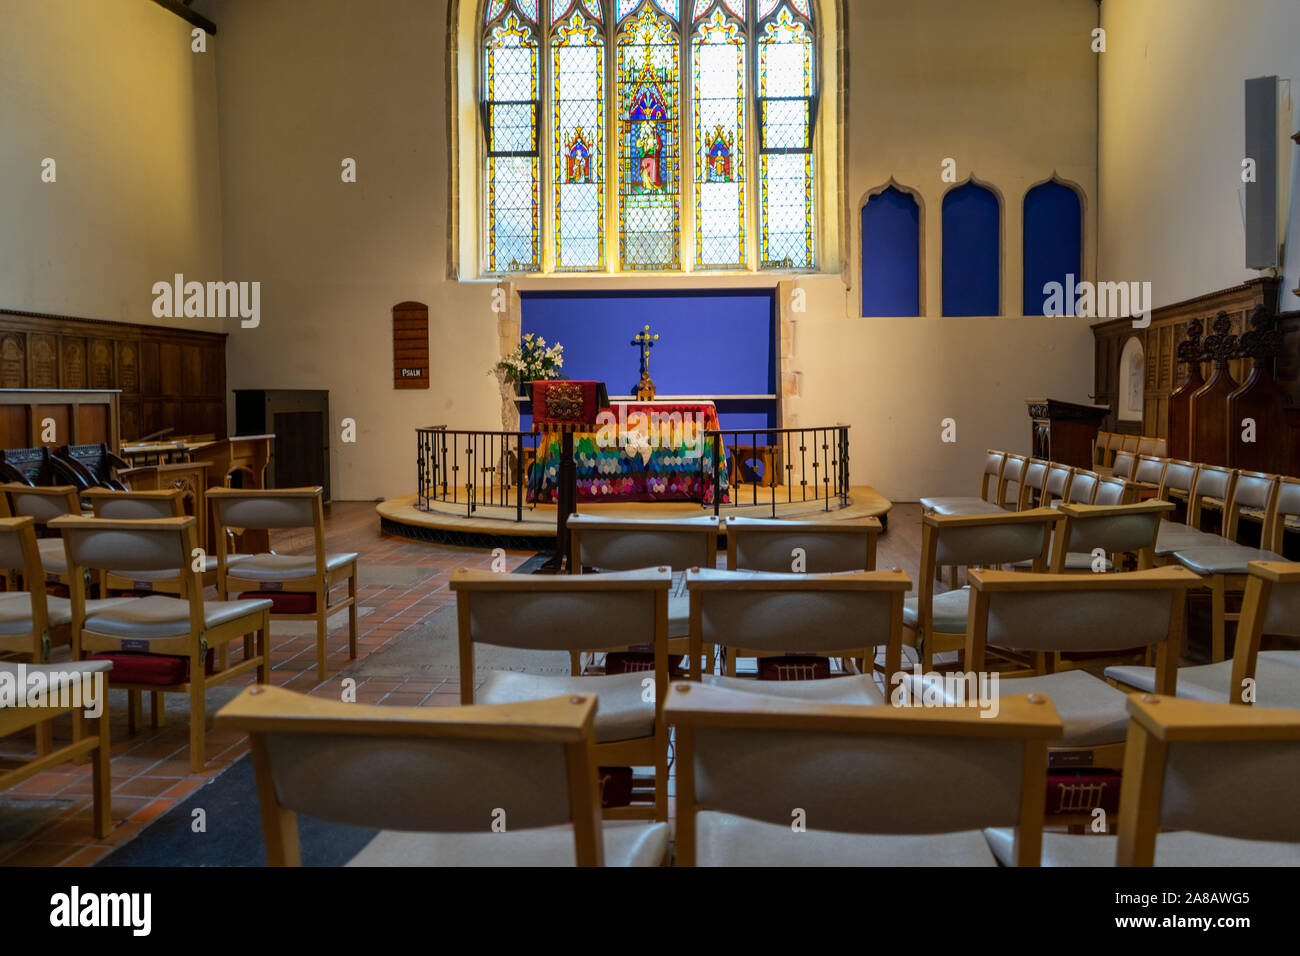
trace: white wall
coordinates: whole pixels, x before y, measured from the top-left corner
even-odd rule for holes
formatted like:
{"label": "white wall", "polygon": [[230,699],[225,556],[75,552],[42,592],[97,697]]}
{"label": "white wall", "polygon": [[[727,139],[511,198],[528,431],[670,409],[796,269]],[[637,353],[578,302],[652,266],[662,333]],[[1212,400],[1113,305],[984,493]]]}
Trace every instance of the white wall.
{"label": "white wall", "polygon": [[[0,195],[0,307],[133,322],[185,325],[186,321],[161,322],[152,315],[152,284],[180,272],[201,281],[220,278],[221,242],[215,64],[213,55],[192,53],[189,24],[155,4],[136,0],[0,0]],[[56,161],[57,182],[41,182],[41,163],[48,156]]]}
{"label": "white wall", "polygon": [[[447,280],[446,7],[423,0],[387,0],[372,4],[319,0],[308,11],[292,0],[211,0],[199,7],[216,20],[222,163],[223,249],[227,278],[262,281],[262,326],[255,330],[230,329],[229,387],[328,387],[333,398],[335,497],[370,499],[414,492],[414,427],[424,423],[493,428],[500,422],[497,386],[487,371],[498,356],[497,322],[490,305],[493,283]],[[1085,262],[1091,264],[1095,230],[1096,62],[1087,45],[1097,17],[1094,0],[996,2],[853,0],[849,5],[850,122],[845,136],[847,188],[828,198],[843,203],[854,234],[861,197],[892,175],[921,191],[927,205],[927,312],[938,314],[940,161],[948,155],[1006,197],[1004,312],[1020,309],[1020,209],[1025,189],[1055,173],[1078,184],[1085,196]],[[787,422],[809,425],[850,422],[854,480],[901,500],[931,493],[972,493],[988,445],[1028,451],[1029,427],[1023,399],[1043,395],[1086,401],[1091,384],[1091,337],[1084,323],[1059,319],[864,319],[857,317],[856,236],[847,245],[849,285],[839,273],[803,278],[809,312],[797,316],[787,371],[797,373],[798,394],[787,401]],[[390,306],[411,298],[431,305],[432,390],[395,391],[391,385]],[[636,286],[731,285],[743,279],[646,278]],[[358,422],[358,444],[339,445],[336,424],[345,415]],[[593,280],[544,278],[521,281],[520,286],[575,287]],[[340,183],[340,161],[349,155],[358,161],[358,184]],[[957,418],[958,444],[939,443],[939,420]]]}
{"label": "white wall", "polygon": [[[1100,19],[1107,34],[1108,51],[1100,58],[1100,267],[1105,279],[1150,281],[1156,307],[1235,285],[1260,274],[1245,267],[1244,233],[1239,195],[1244,144],[1244,80],[1269,74],[1291,79],[1294,98],[1300,73],[1300,3],[1290,0],[1103,0]],[[1297,308],[1300,301],[1284,292],[1283,310]],[[1290,169],[1282,166],[1281,188],[1290,184]]]}

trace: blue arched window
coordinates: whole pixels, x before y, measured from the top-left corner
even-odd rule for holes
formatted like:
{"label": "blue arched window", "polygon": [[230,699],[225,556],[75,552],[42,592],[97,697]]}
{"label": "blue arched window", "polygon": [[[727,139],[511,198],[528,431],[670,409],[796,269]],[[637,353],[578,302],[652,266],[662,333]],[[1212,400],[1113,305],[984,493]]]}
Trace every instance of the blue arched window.
{"label": "blue arched window", "polygon": [[998,198],[991,190],[970,181],[950,189],[944,197],[942,211],[942,315],[947,316],[991,316],[1000,314],[1000,262],[1001,216]]}
{"label": "blue arched window", "polygon": [[866,316],[916,316],[920,314],[920,209],[913,196],[891,185],[870,198],[861,211],[861,315]]}
{"label": "blue arched window", "polygon": [[[1043,315],[1045,302],[1049,294],[1043,288],[1050,283],[1059,283],[1064,290],[1081,280],[1082,262],[1082,216],[1080,199],[1076,191],[1057,181],[1048,181],[1029,190],[1024,198],[1023,265],[1023,310],[1025,315]],[[1075,315],[1075,302],[1065,301],[1064,314]],[[1066,277],[1073,276],[1073,284]]]}

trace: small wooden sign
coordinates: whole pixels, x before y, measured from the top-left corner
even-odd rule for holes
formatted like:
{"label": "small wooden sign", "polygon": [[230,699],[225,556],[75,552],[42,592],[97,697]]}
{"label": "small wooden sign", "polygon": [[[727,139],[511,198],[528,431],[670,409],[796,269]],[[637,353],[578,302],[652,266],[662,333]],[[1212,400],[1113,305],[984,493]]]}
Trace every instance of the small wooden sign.
{"label": "small wooden sign", "polygon": [[394,389],[426,389],[430,387],[429,374],[428,307],[421,303],[407,301],[393,307],[393,335]]}

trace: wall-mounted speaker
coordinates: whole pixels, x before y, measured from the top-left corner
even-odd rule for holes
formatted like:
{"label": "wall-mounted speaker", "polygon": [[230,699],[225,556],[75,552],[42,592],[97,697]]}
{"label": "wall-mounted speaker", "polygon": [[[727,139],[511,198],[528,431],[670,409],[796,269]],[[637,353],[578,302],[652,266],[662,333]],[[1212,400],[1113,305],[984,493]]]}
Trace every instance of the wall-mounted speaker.
{"label": "wall-mounted speaker", "polygon": [[1255,181],[1245,183],[1245,266],[1257,270],[1279,266],[1278,201],[1278,80],[1276,75],[1245,80],[1245,157],[1255,161]]}

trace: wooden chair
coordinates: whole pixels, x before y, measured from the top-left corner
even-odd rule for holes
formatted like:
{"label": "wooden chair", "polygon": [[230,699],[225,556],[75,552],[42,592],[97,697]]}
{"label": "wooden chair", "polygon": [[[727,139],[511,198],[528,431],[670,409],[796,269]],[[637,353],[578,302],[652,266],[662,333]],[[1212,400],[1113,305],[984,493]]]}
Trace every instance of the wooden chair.
{"label": "wooden chair", "polygon": [[1032,560],[1032,569],[1041,572],[1047,568],[1052,529],[1061,518],[1059,509],[1040,508],[996,515],[948,516],[928,514],[922,516],[922,549],[918,596],[904,601],[904,643],[918,648],[923,672],[931,672],[935,653],[965,649],[970,590],[967,586],[936,595],[934,591],[935,569],[939,566],[976,566],[1010,564],[1026,559]]}
{"label": "wooden chair", "polygon": [[1140,503],[1110,506],[1064,503],[1059,508],[1064,518],[1054,535],[1050,569],[1052,573],[1095,572],[1096,550],[1104,552],[1104,571],[1112,571],[1124,553],[1135,553],[1138,570],[1154,567],[1154,546],[1163,516],[1175,508],[1171,502],[1151,501]]}
{"label": "wooden chair", "polygon": [[53,646],[68,643],[70,639],[71,609],[69,600],[46,596],[46,580],[34,531],[34,520],[31,516],[0,518],[0,568],[6,571],[20,570],[26,590],[0,592],[0,652],[23,655],[32,663],[47,663]]}
{"label": "wooden chair", "polygon": [[1117,505],[1134,503],[1137,499],[1137,490],[1135,486],[1121,478],[1109,477],[1102,477],[1098,482],[1092,503],[1098,505]]}
{"label": "wooden chair", "polygon": [[754,484],[764,487],[779,485],[782,468],[782,450],[778,445],[752,444],[738,444],[727,447],[730,462],[729,479],[733,485]]}
{"label": "wooden chair", "polygon": [[1211,594],[1212,608],[1212,661],[1222,661],[1226,655],[1226,621],[1239,620],[1240,614],[1227,611],[1227,595],[1244,591],[1248,564],[1253,561],[1285,561],[1285,557],[1265,549],[1242,546],[1236,541],[1241,515],[1245,508],[1260,509],[1265,515],[1262,527],[1266,529],[1273,525],[1280,480],[1277,476],[1253,472],[1239,472],[1223,510],[1223,535],[1219,540],[1205,539],[1192,543],[1173,552],[1174,560],[1202,577]]}
{"label": "wooden chair", "polygon": [[[82,511],[76,487],[71,484],[45,487],[30,487],[15,483],[0,485],[7,498],[10,515],[33,517],[38,531],[50,532],[50,523],[53,519],[67,515],[81,515]],[[47,576],[59,584],[68,585],[68,578],[65,549],[62,540],[54,533],[37,539],[42,566]]]}
{"label": "wooden chair", "polygon": [[1143,436],[1139,437],[1136,450],[1138,454],[1139,458],[1145,456],[1156,456],[1160,440],[1154,437]]}
{"label": "wooden chair", "polygon": [[[1015,829],[1014,858],[1022,865],[1037,864],[1042,834],[1048,741],[1060,736],[1063,726],[1050,700],[1039,695],[1004,698],[995,716],[975,706],[943,708],[860,706],[770,697],[688,682],[673,683],[664,713],[675,728],[677,744],[677,864],[683,866],[729,866],[994,865],[984,837],[968,831],[996,819]],[[806,819],[808,829],[791,825]]]}
{"label": "wooden chair", "polygon": [[1121,440],[1116,452],[1132,452],[1136,456],[1141,436],[1128,434],[1120,435]]}
{"label": "wooden chair", "polygon": [[1067,499],[1069,494],[1074,472],[1072,467],[1056,463],[1049,463],[1048,468],[1039,502],[1039,507],[1048,507]]}
{"label": "wooden chair", "polygon": [[1162,485],[1165,469],[1169,463],[1168,459],[1143,454],[1137,459],[1132,478],[1133,483],[1139,487],[1139,495],[1144,498],[1156,497]]}
{"label": "wooden chair", "polygon": [[[721,526],[719,518],[712,516],[677,519],[610,518],[575,513],[567,521],[571,542],[569,568],[571,573],[579,573],[586,567],[609,571],[627,571],[666,564],[674,573],[674,583],[669,595],[668,610],[669,654],[677,656],[685,654],[689,628],[689,599],[685,591],[684,572],[691,567],[713,568],[717,562],[717,541]],[[575,675],[582,673],[581,654],[573,654],[572,670]],[[713,650],[708,649],[707,671],[713,668]]]}
{"label": "wooden chair", "polygon": [[[607,574],[547,576],[462,570],[453,573],[450,586],[458,601],[461,704],[505,704],[569,694],[596,694],[601,700],[595,723],[597,761],[602,766],[653,766],[655,770],[653,802],[608,809],[607,817],[667,819],[667,786],[668,736],[660,713],[668,680],[667,601],[672,575],[667,566]],[[636,672],[603,676],[554,676],[492,671],[476,694],[475,645],[479,643],[534,650],[606,652],[637,645],[652,645],[656,657],[653,675]]]}
{"label": "wooden chair", "polygon": [[[201,772],[205,763],[205,689],[254,671],[260,683],[269,682],[268,629],[269,600],[204,602],[197,574],[189,565],[196,545],[195,519],[191,517],[125,521],[65,516],[50,523],[62,533],[70,567],[73,658],[107,659],[115,663],[110,685],[131,692],[132,727],[140,693],[152,693],[154,723],[161,718],[163,693],[184,693],[190,697],[190,745],[192,770]],[[179,571],[183,597],[153,596],[87,604],[84,570],[98,571],[111,569],[122,571]],[[243,659],[234,665],[207,673],[209,656],[225,643],[243,638]]]}
{"label": "wooden chair", "polygon": [[844,520],[763,519],[735,517],[726,520],[727,569],[787,573],[796,571],[820,574],[847,571],[869,571],[875,569],[877,541],[882,529],[880,519],[873,517]]}
{"label": "wooden chair", "polygon": [[1031,458],[1026,462],[1018,494],[1017,511],[1023,511],[1039,507],[1050,463],[1044,460]]}
{"label": "wooden chair", "polygon": [[1069,484],[1068,494],[1063,498],[1062,502],[1077,504],[1093,504],[1101,479],[1097,472],[1075,468]]}
{"label": "wooden chair", "polygon": [[80,466],[55,457],[47,445],[33,448],[11,449],[0,450],[0,477],[3,481],[33,487],[64,485],[76,486],[88,477]]}
{"label": "wooden chair", "polygon": [[[1007,648],[1019,654],[1048,655],[1058,652],[1083,653],[1125,651],[1136,646],[1150,646],[1155,653],[1156,686],[1165,691],[1173,690],[1186,590],[1197,585],[1196,577],[1180,568],[1160,568],[1115,575],[1064,575],[975,570],[970,573],[971,601],[967,628],[966,669],[978,673],[985,670],[988,648]],[[1043,694],[1053,698],[1064,725],[1064,734],[1052,741],[1052,764],[1080,768],[1121,768],[1127,724],[1123,695],[1105,681],[1076,669],[1022,678],[1001,678],[998,690],[1001,695]]]}
{"label": "wooden chair", "polygon": [[[1009,454],[999,482],[996,503],[1002,510],[1017,510],[1020,497],[1021,485],[1029,459],[1025,456],[1013,454]],[[1011,492],[1013,484],[1015,488],[1014,497]]]}
{"label": "wooden chair", "polygon": [[942,514],[954,514],[987,513],[1001,511],[1002,507],[998,500],[1003,490],[1003,472],[1009,459],[1005,452],[990,449],[986,453],[986,458],[981,481],[980,493],[978,497],[924,497],[919,500],[924,510]]}
{"label": "wooden chair", "polygon": [[301,866],[297,814],[381,831],[347,865],[352,866],[455,866],[660,865],[668,850],[668,824],[602,824],[594,736],[597,706],[596,695],[570,695],[503,706],[429,707],[372,706],[321,699],[270,686],[249,688],[218,712],[216,726],[248,732],[268,860],[271,866]]}
{"label": "wooden chair", "polygon": [[114,474],[116,469],[128,469],[130,465],[111,451],[106,443],[61,446],[53,453],[54,457],[68,466],[70,471],[84,477],[75,483],[82,494],[90,487],[100,487],[125,491],[125,486]]}
{"label": "wooden chair", "polygon": [[[44,675],[46,694],[37,706],[29,706],[25,697],[23,706],[11,706],[0,697],[0,739],[35,729],[38,735],[56,719],[66,714],[72,715],[75,728],[71,742],[56,749],[48,746],[31,759],[0,759],[0,793],[35,775],[69,761],[81,762],[88,754],[93,754],[91,785],[92,801],[92,831],[96,838],[105,838],[111,829],[111,750],[110,723],[104,678],[113,665],[109,662],[66,662],[58,664],[28,664],[0,661],[0,673],[8,684],[20,687],[20,693],[26,694],[28,681],[36,672]],[[87,717],[94,722],[95,732],[88,735],[79,730]],[[84,689],[88,681],[99,681],[99,691],[90,690],[89,696],[98,700],[88,700]],[[96,715],[86,713],[96,707],[101,711]]]}
{"label": "wooden chair", "polygon": [[1113,463],[1108,472],[1110,476],[1118,477],[1131,481],[1137,465],[1138,457],[1136,450],[1126,450],[1116,452]]}
{"label": "wooden chair", "polygon": [[1190,495],[1200,468],[1199,464],[1184,460],[1167,459],[1162,474],[1156,497],[1176,502],[1181,501],[1190,503]]}
{"label": "wooden chair", "polygon": [[[180,489],[140,491],[126,491],[92,487],[85,492],[86,499],[91,503],[94,517],[115,520],[142,520],[186,516],[183,493]],[[113,591],[147,592],[177,595],[181,593],[180,577],[167,571],[141,572],[131,578],[108,570],[100,575],[100,593],[106,597]],[[199,579],[203,588],[214,586],[217,581],[217,556],[204,554]]]}
{"label": "wooden chair", "polygon": [[1092,463],[1094,469],[1106,468],[1109,464],[1109,448],[1111,440],[1115,437],[1114,433],[1099,430],[1097,436],[1094,441]]}
{"label": "wooden chair", "polygon": [[[1149,694],[1130,694],[1125,703],[1130,719],[1119,814],[1119,834],[1115,837],[1044,834],[1041,863],[1046,866],[1300,867],[1300,831],[1295,818],[1295,781],[1300,778],[1300,713],[1295,710],[1244,708]],[[1013,845],[1008,831],[990,831],[985,834],[998,857],[1007,858]]]}
{"label": "wooden chair", "polygon": [[[726,685],[801,696],[849,695],[843,702],[885,703],[874,684],[869,662],[875,659],[877,646],[900,648],[904,594],[912,586],[909,577],[901,571],[846,573],[774,573],[693,569],[686,574],[690,605],[692,659],[705,646],[727,647],[727,677],[715,680]],[[736,679],[736,660],[741,656],[825,655],[843,657],[847,670],[867,676],[808,680],[809,674],[796,674],[794,678],[759,682]],[[798,659],[784,662],[792,672],[800,670]],[[863,671],[852,665],[854,658],[863,661]],[[767,690],[777,683],[781,690]]]}
{"label": "wooden chair", "polygon": [[[241,597],[272,599],[271,620],[310,620],[316,623],[318,681],[328,677],[327,648],[329,616],[345,609],[348,613],[348,659],[357,658],[357,553],[327,552],[324,535],[322,490],[319,486],[290,489],[254,489],[210,488],[207,493],[215,518],[218,550],[217,585],[221,600],[227,600],[230,592],[242,592]],[[255,554],[228,554],[228,533],[290,529],[310,527],[313,537],[312,553],[304,555],[268,552]],[[331,598],[332,589],[346,583],[346,596]],[[294,603],[289,595],[302,596]]]}
{"label": "wooden chair", "polygon": [[[1285,543],[1285,534],[1289,530],[1288,525],[1295,525],[1300,522],[1300,478],[1290,477],[1280,477],[1272,521],[1263,527],[1261,535],[1261,548],[1284,555]],[[1267,513],[1261,513],[1259,517],[1261,521],[1268,521]]]}
{"label": "wooden chair", "polygon": [[[1250,704],[1258,702],[1265,706],[1300,708],[1300,650],[1260,651],[1262,635],[1300,638],[1300,563],[1278,562],[1251,562],[1248,567],[1242,611],[1232,659],[1204,665],[1183,667],[1178,670],[1175,691],[1178,697],[1217,703]],[[1113,666],[1105,669],[1105,679],[1124,691],[1154,692],[1156,687],[1153,667]]]}
{"label": "wooden chair", "polygon": [[1174,552],[1184,547],[1215,544],[1219,534],[1202,530],[1205,501],[1210,498],[1225,502],[1233,494],[1238,473],[1233,469],[1217,466],[1206,466],[1172,460],[1167,466],[1159,497],[1166,500],[1176,500],[1180,488],[1187,486],[1189,471],[1191,476],[1186,496],[1185,521],[1181,524],[1170,521],[1161,526],[1155,551],[1158,561],[1169,563]]}

